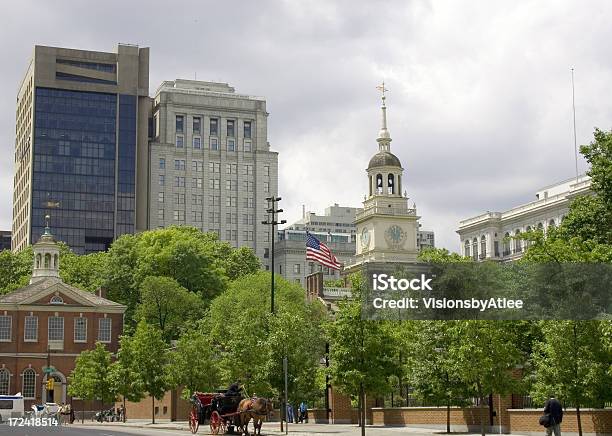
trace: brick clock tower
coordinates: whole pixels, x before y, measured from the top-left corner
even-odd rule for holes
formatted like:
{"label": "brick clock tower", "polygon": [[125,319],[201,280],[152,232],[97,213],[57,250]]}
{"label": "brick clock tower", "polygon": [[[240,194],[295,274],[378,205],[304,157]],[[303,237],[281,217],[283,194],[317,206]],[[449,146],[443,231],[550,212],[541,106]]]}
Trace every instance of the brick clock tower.
{"label": "brick clock tower", "polygon": [[403,169],[400,161],[390,150],[391,137],[387,127],[384,82],[378,89],[382,91],[382,126],[377,139],[379,150],[370,160],[367,170],[368,182],[368,192],[363,203],[364,209],[356,215],[357,238],[356,251],[356,264],[350,266],[349,270],[359,269],[365,262],[416,262],[418,253],[417,242],[417,232],[419,225],[415,206],[409,208],[407,195],[402,193],[402,177]]}

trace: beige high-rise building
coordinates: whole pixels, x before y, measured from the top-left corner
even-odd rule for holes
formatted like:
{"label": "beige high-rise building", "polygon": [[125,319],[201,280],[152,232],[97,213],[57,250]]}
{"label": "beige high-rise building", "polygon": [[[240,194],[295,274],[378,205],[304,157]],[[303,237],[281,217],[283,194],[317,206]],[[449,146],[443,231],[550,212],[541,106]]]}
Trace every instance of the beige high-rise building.
{"label": "beige high-rise building", "polygon": [[153,103],[153,138],[150,144],[149,164],[148,227],[153,228],[175,225],[191,225],[204,231],[215,232],[219,237],[235,246],[245,246],[253,248],[265,267],[269,267],[270,228],[262,223],[267,217],[268,202],[264,199],[278,193],[278,153],[271,150],[267,138],[267,121],[266,102],[264,98],[236,93],[234,88],[225,83],[177,79],[173,81],[164,81],[157,90]]}
{"label": "beige high-rise building", "polygon": [[[148,94],[149,70],[149,49],[120,43],[115,52],[101,52],[42,46],[36,46],[19,89],[17,100],[12,238],[12,250],[21,250],[37,240],[44,231],[46,215],[50,215],[56,237],[67,244],[77,253],[85,253],[107,249],[114,239],[121,235],[145,229],[147,208],[137,211],[136,203],[143,201],[136,189],[137,185],[145,187],[147,178],[148,118],[150,104]],[[146,158],[137,160],[136,155]]]}

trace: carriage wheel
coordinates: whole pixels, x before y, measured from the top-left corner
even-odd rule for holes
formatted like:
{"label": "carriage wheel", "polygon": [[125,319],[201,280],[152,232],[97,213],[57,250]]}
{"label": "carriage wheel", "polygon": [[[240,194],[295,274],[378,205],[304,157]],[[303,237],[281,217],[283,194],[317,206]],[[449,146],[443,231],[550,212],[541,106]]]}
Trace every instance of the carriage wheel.
{"label": "carriage wheel", "polygon": [[194,405],[193,405],[190,412],[189,421],[189,427],[192,434],[196,434],[198,430],[199,426],[199,419],[198,408]]}
{"label": "carriage wheel", "polygon": [[210,418],[210,426],[211,434],[218,434],[223,424],[221,417],[218,412],[216,410],[211,413]]}

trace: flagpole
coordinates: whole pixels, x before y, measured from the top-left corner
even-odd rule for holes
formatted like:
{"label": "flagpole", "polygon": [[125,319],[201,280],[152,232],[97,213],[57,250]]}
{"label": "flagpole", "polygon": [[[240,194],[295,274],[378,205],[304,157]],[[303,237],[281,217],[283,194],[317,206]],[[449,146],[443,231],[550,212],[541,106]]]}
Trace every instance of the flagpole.
{"label": "flagpole", "polygon": [[578,181],[578,175],[579,177],[578,168],[578,152],[577,145],[576,122],[575,98],[574,75],[574,69],[572,66],[571,71],[572,95],[572,100],[573,122],[573,133],[574,141],[575,161],[575,165],[576,181]]}

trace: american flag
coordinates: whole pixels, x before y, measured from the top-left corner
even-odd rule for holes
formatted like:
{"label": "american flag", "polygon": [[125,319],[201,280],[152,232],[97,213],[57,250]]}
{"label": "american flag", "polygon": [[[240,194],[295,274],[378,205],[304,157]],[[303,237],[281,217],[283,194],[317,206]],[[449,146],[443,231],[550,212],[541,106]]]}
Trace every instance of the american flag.
{"label": "american flag", "polygon": [[323,265],[333,269],[339,270],[341,269],[341,265],[328,247],[308,232],[306,234],[306,260],[313,260]]}

